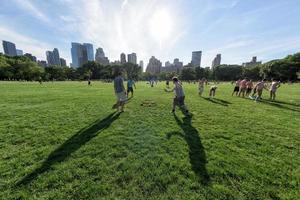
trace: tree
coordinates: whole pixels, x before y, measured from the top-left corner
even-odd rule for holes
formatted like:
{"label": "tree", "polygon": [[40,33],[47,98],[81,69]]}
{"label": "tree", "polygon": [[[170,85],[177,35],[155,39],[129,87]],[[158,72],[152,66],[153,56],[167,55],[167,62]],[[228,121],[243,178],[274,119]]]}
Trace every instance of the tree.
{"label": "tree", "polygon": [[196,74],[194,68],[186,67],[185,66],[181,72],[181,75],[180,76],[182,80],[195,80],[196,76]]}

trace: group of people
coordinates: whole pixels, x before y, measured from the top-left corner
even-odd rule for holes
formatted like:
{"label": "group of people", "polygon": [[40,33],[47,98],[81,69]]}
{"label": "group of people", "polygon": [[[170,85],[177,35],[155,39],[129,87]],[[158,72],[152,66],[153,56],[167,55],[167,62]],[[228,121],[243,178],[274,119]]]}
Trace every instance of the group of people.
{"label": "group of people", "polygon": [[[235,93],[235,95],[240,97],[242,94],[242,97],[249,96],[250,99],[255,99],[253,100],[257,101],[262,99],[263,90],[269,90],[270,94],[270,100],[275,100],[276,96],[277,89],[280,87],[280,81],[279,81],[276,79],[272,79],[271,85],[269,86],[267,85],[266,80],[267,79],[264,79],[258,82],[254,85],[254,84],[251,79],[246,78],[244,79],[239,79],[235,82],[235,86],[233,91],[232,93],[232,97]],[[252,91],[252,96],[251,94]]]}
{"label": "group of people", "polygon": [[[235,86],[231,96],[235,95],[241,97],[250,96],[248,97],[256,101],[261,100],[263,91],[265,89],[270,91],[270,99],[275,101],[276,96],[276,92],[280,85],[280,81],[273,79],[271,85],[268,87],[266,83],[266,78],[258,82],[254,85],[253,81],[249,79],[245,78],[246,79],[240,79],[235,82]],[[128,79],[127,84],[127,91],[126,91],[123,83],[124,81],[122,77],[122,72],[119,72],[114,80],[114,89],[116,96],[117,100],[116,104],[112,107],[118,109],[118,111],[123,112],[124,110],[124,106],[128,98],[129,93],[131,93],[131,97],[133,97],[133,87],[136,88],[135,83],[131,78]],[[189,110],[185,104],[185,94],[183,89],[182,84],[177,77],[173,77],[172,79],[174,86],[171,90],[168,81],[166,83],[166,87],[165,92],[174,92],[175,95],[173,101],[173,105],[172,112],[174,113],[177,105],[181,108],[187,116],[190,116]],[[207,81],[204,77],[198,81],[198,87],[199,95],[202,96],[204,91],[204,86],[207,85]],[[212,98],[216,95],[217,85],[211,85],[209,91],[209,97]]]}

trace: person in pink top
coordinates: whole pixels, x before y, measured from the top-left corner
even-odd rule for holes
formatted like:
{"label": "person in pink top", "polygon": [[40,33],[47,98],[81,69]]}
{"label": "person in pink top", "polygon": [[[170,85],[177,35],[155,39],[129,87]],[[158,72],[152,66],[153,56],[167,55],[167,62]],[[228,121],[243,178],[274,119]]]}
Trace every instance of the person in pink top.
{"label": "person in pink top", "polygon": [[257,95],[255,99],[256,102],[261,99],[262,93],[264,88],[265,89],[267,90],[265,83],[266,79],[263,79],[263,80],[259,82],[255,85],[255,89],[257,93]]}
{"label": "person in pink top", "polygon": [[253,84],[252,80],[248,80],[250,81],[247,81],[246,85],[247,89],[246,92],[246,96],[249,96],[251,93],[253,88]]}
{"label": "person in pink top", "polygon": [[233,96],[235,92],[237,97],[239,90],[239,86],[241,81],[239,78],[235,83],[234,92],[233,90],[232,95]]}
{"label": "person in pink top", "polygon": [[280,81],[275,80],[277,79],[272,79],[272,81],[270,89],[270,100],[276,101],[275,100],[276,96],[276,92],[277,90],[280,86]]}
{"label": "person in pink top", "polygon": [[245,94],[247,86],[246,83],[247,85],[247,79],[243,79],[240,83],[239,86],[239,92],[238,96],[240,97],[241,93],[244,98]]}

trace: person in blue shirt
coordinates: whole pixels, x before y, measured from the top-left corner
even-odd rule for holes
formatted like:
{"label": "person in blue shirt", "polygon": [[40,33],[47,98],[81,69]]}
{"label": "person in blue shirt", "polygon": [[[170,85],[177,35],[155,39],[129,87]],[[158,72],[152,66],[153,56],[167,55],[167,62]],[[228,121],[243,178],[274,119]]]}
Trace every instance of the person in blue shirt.
{"label": "person in blue shirt", "polygon": [[131,93],[131,97],[133,97],[133,92],[134,94],[133,89],[133,85],[136,90],[135,82],[130,78],[129,78],[127,82],[127,98],[130,92]]}

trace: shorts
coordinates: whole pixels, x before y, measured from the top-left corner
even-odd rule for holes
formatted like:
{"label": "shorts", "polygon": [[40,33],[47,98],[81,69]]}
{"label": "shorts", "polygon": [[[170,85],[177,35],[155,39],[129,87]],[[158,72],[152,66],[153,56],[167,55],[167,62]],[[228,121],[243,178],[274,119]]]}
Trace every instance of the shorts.
{"label": "shorts", "polygon": [[127,101],[127,97],[125,93],[126,92],[119,92],[121,93],[116,93],[116,95],[117,101],[118,101],[122,102]]}
{"label": "shorts", "polygon": [[246,90],[246,88],[240,88],[241,93],[242,92],[245,92]]}
{"label": "shorts", "polygon": [[132,92],[133,94],[133,87],[128,87],[127,89],[127,93]]}
{"label": "shorts", "polygon": [[176,105],[181,106],[185,105],[184,100],[185,100],[185,96],[181,96],[183,97],[176,97],[173,99],[173,103]]}
{"label": "shorts", "polygon": [[235,86],[234,91],[235,92],[239,92],[239,86]]}

